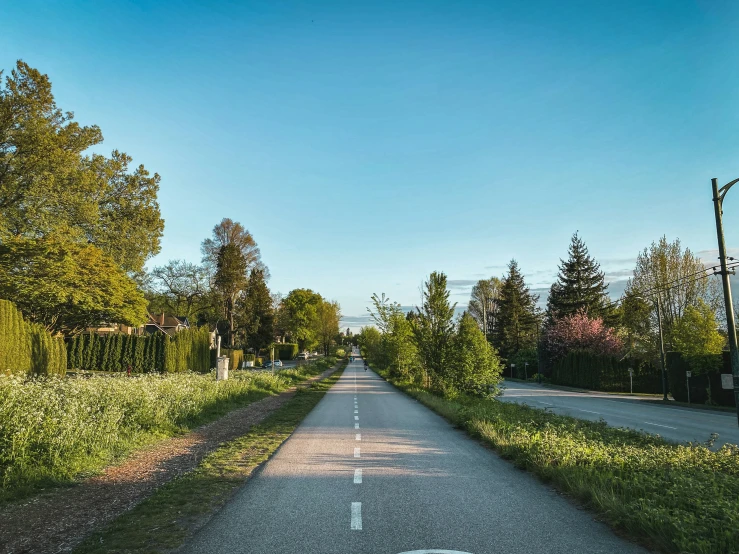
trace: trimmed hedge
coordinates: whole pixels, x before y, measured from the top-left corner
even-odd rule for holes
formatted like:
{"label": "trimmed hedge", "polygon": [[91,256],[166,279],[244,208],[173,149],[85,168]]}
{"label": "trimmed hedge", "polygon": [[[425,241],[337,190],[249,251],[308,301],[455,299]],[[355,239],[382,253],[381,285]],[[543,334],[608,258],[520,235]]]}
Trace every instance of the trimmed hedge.
{"label": "trimmed hedge", "polygon": [[244,355],[243,350],[239,349],[227,349],[221,348],[221,356],[229,356],[229,370],[240,369],[242,361],[244,360]]}
{"label": "trimmed hedge", "polygon": [[716,404],[724,406],[736,406],[732,389],[727,390],[722,388],[721,374],[731,374],[730,352],[725,351],[720,354],[702,356],[687,360],[678,352],[666,352],[666,366],[669,388],[674,400],[688,402],[686,371],[691,371],[690,386],[690,402],[698,404]]}
{"label": "trimmed hedge", "polygon": [[65,375],[67,367],[67,358],[63,339],[59,337],[54,337],[40,324],[26,322],[21,313],[12,302],[5,300],[0,300],[0,373],[32,373],[38,375]]}
{"label": "trimmed hedge", "polygon": [[299,349],[298,344],[294,343],[275,343],[275,359],[286,360],[292,360],[298,355]]}
{"label": "trimmed hedge", "polygon": [[117,372],[126,371],[129,365],[134,373],[196,371],[205,372],[210,370],[210,337],[207,327],[196,329],[188,329],[181,331],[173,338],[163,333],[157,333],[143,336],[119,334],[113,334],[102,336],[92,333],[77,335],[67,341],[67,351],[69,367],[77,369]]}
{"label": "trimmed hedge", "polygon": [[552,383],[569,386],[611,392],[630,392],[630,385],[628,368],[634,369],[633,381],[633,391],[643,393],[660,393],[662,389],[660,369],[647,362],[637,362],[633,360],[620,360],[614,357],[596,355],[585,351],[573,351],[555,363],[551,377]]}

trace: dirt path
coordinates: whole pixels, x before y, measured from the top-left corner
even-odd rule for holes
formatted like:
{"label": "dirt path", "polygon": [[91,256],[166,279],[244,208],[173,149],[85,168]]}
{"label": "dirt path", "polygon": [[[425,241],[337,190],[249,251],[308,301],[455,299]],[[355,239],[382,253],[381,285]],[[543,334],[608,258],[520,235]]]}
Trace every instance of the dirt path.
{"label": "dirt path", "polygon": [[86,480],[70,488],[61,488],[21,501],[0,506],[0,550],[3,554],[32,553],[54,553],[71,552],[86,535],[110,522],[151,495],[155,489],[172,479],[195,468],[205,456],[224,442],[232,440],[244,434],[251,426],[259,423],[290,399],[301,385],[328,377],[335,367],[277,395],[262,399],[180,437],[169,439],[136,453],[119,465],[109,467],[100,475]]}

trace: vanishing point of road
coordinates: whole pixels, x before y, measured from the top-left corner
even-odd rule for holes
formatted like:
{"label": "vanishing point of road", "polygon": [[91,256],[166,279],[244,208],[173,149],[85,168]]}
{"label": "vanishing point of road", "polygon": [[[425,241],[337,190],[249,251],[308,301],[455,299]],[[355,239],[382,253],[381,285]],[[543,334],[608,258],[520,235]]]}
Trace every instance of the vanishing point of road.
{"label": "vanishing point of road", "polygon": [[395,554],[411,552],[458,552],[476,554],[580,553],[645,553],[641,548],[614,535],[606,526],[528,474],[517,469],[414,400],[395,389],[359,362],[350,363],[341,378],[270,460],[257,472],[222,510],[180,551],[190,554],[235,553],[266,554],[293,553],[350,554]]}

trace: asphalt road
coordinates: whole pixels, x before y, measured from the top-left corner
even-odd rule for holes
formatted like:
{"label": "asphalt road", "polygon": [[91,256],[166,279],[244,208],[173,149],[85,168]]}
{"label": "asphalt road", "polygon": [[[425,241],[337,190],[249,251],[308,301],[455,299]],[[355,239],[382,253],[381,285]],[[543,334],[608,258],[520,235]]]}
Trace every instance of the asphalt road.
{"label": "asphalt road", "polygon": [[416,551],[511,554],[550,553],[645,553],[642,549],[616,536],[605,526],[526,473],[504,461],[417,402],[399,392],[357,361],[349,366],[342,377],[274,456],[182,550],[187,553],[250,553],[395,554]]}
{"label": "asphalt road", "polygon": [[533,384],[513,382],[505,382],[502,400],[523,403],[540,408],[546,407],[557,413],[569,415],[583,419],[594,420],[604,419],[609,425],[646,431],[676,442],[706,442],[713,432],[719,435],[715,443],[716,448],[725,443],[739,444],[739,429],[735,413],[672,406],[656,405],[650,402],[655,397],[615,395],[592,392],[572,392],[544,387]]}

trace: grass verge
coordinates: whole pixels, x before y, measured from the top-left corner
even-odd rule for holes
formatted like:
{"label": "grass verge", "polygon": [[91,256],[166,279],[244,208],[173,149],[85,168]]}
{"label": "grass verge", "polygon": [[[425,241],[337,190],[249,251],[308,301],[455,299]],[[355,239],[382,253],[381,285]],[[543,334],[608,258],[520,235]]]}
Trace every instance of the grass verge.
{"label": "grass verge", "polygon": [[81,379],[0,377],[0,502],[16,500],[32,495],[44,489],[71,483],[78,479],[87,477],[120,460],[139,448],[170,437],[182,434],[260,399],[277,394],[310,377],[321,373],[335,364],[335,358],[323,358],[313,363],[275,372],[237,372],[227,381],[217,382],[213,373],[146,374],[129,377],[122,373]]}
{"label": "grass verge", "polygon": [[209,516],[224,504],[261,463],[266,461],[289,436],[338,379],[346,366],[345,361],[329,378],[299,389],[296,395],[259,425],[252,427],[247,434],[222,446],[205,458],[195,470],[161,487],[148,499],[114,521],[105,529],[90,536],[74,551],[78,554],[87,554],[153,552],[166,552],[178,547],[195,531],[202,526]]}
{"label": "grass verge", "polygon": [[739,447],[728,445],[715,452],[702,445],[675,445],[656,436],[631,430],[610,427],[604,422],[591,422],[511,403],[466,397],[451,400],[438,397],[407,383],[393,382],[396,386],[483,442],[491,446],[503,457],[531,472],[595,510],[603,520],[624,534],[648,546],[668,553],[731,554],[739,552]]}

